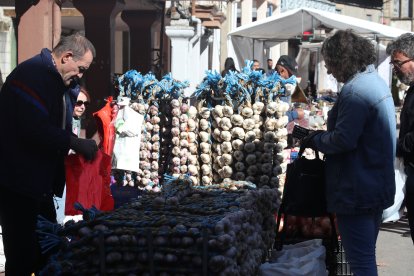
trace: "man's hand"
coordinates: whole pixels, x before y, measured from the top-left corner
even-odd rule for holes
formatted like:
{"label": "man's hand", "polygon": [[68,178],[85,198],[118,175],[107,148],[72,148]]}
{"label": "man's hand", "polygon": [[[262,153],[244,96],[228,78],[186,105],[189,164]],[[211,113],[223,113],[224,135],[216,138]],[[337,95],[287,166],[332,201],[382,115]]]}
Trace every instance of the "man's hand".
{"label": "man's hand", "polygon": [[93,160],[95,157],[98,150],[98,147],[94,139],[82,139],[72,136],[70,138],[70,148],[74,150],[76,152],[81,154],[88,160]]}

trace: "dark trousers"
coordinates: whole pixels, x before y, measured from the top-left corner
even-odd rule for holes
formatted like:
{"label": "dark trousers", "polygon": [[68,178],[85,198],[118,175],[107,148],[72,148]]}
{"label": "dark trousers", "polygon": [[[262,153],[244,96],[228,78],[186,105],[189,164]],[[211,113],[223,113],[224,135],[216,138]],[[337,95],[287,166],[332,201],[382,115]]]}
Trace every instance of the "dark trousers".
{"label": "dark trousers", "polygon": [[12,191],[4,187],[0,186],[0,221],[2,228],[3,243],[6,260],[6,265],[5,270],[6,276],[26,276],[40,269],[45,262],[41,255],[36,233],[36,227],[37,217],[39,214],[54,222],[57,220],[52,197],[45,198],[41,200],[35,199]]}
{"label": "dark trousers", "polygon": [[406,166],[405,168],[405,172],[407,176],[406,183],[406,191],[404,200],[407,211],[408,220],[411,234],[411,237],[414,244],[414,169],[410,166]]}

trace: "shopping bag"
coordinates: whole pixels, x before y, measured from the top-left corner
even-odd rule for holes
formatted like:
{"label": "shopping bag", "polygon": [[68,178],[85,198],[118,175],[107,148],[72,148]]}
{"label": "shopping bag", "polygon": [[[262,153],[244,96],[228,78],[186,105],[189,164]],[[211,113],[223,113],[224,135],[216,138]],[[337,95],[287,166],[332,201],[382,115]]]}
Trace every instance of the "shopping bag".
{"label": "shopping bag", "polygon": [[93,113],[97,126],[97,130],[101,141],[99,147],[102,148],[105,153],[112,156],[115,139],[115,133],[114,120],[117,114],[117,109],[113,103],[113,97],[111,96],[106,99],[106,105],[97,112]]}
{"label": "shopping bag", "polygon": [[111,161],[111,157],[103,152],[102,150],[98,150],[95,159],[91,161],[86,160],[82,155],[78,154],[69,155],[65,158],[66,180],[66,192],[65,215],[76,215],[81,214],[81,211],[75,209],[74,205],[77,201],[86,209],[90,208],[94,205],[98,210],[105,211],[113,210],[114,206],[114,201],[111,194],[110,185]]}
{"label": "shopping bag", "polygon": [[394,204],[388,208],[384,210],[382,218],[383,222],[397,221],[402,217],[403,213],[403,208],[401,208],[404,200],[405,194],[405,187],[406,175],[404,171],[404,166],[402,158],[396,158],[394,164],[395,176],[395,180],[396,190],[394,198]]}
{"label": "shopping bag", "polygon": [[[287,165],[286,177],[280,211],[285,214],[298,216],[317,217],[323,216],[327,214],[325,183],[325,161],[321,159],[317,150],[315,150],[316,159],[307,159],[303,154],[304,150],[309,146],[305,143],[302,143],[298,154],[298,158],[291,163]],[[315,135],[316,133],[309,135]]]}
{"label": "shopping bag", "polygon": [[259,267],[259,275],[264,276],[327,276],[328,274],[325,263],[326,251],[325,247],[322,244],[322,240],[318,239],[314,239],[291,245],[287,245],[280,251],[273,251],[270,260]]}

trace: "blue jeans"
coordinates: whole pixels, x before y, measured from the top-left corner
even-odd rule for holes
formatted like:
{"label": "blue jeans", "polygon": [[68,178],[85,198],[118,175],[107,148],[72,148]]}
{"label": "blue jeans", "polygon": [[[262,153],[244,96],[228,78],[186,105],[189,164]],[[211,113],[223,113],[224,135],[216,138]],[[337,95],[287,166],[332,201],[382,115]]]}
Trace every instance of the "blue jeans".
{"label": "blue jeans", "polygon": [[358,215],[337,215],[337,222],[342,242],[345,252],[347,261],[350,263],[351,270],[354,276],[378,276],[376,261],[376,243],[382,216],[382,212],[378,212],[374,214]]}

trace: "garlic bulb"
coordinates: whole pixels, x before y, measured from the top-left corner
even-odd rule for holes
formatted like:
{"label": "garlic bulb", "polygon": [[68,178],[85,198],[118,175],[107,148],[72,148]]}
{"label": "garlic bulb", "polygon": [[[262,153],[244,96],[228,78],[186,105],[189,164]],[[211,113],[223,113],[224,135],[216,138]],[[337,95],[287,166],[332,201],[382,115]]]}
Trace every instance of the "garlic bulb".
{"label": "garlic bulb", "polygon": [[179,136],[181,140],[185,140],[188,139],[188,134],[189,136],[188,132],[181,132]]}
{"label": "garlic bulb", "polygon": [[170,103],[173,108],[177,108],[180,107],[180,101],[177,99],[172,99]]}
{"label": "garlic bulb", "polygon": [[283,128],[287,125],[289,121],[288,120],[288,116],[282,116],[277,120],[276,124],[278,128]]}
{"label": "garlic bulb", "polygon": [[255,123],[254,119],[245,119],[243,122],[243,128],[246,130],[251,130],[255,127]]}
{"label": "garlic bulb", "polygon": [[202,162],[202,163],[206,164],[210,164],[211,162],[211,158],[209,154],[205,154],[203,152],[200,156],[200,158]]}
{"label": "garlic bulb", "polygon": [[255,176],[257,175],[259,171],[256,165],[250,165],[247,169],[247,174],[250,176]]}
{"label": "garlic bulb", "polygon": [[210,118],[210,112],[209,108],[205,107],[202,107],[200,110],[199,115],[200,113],[200,115],[203,119],[207,119]]}
{"label": "garlic bulb", "polygon": [[255,140],[256,138],[256,133],[253,131],[247,131],[245,135],[244,141],[245,140],[247,142],[251,142]]}
{"label": "garlic bulb", "polygon": [[193,132],[189,132],[188,134],[188,138],[187,138],[190,143],[194,143],[196,140],[196,134]]}
{"label": "garlic bulb", "polygon": [[200,148],[202,153],[207,153],[205,154],[211,153],[211,144],[205,142],[201,142],[200,144]]}
{"label": "garlic bulb", "polygon": [[264,103],[260,102],[255,102],[252,107],[253,109],[254,114],[258,115],[261,114],[264,108]]}
{"label": "garlic bulb", "polygon": [[190,175],[194,175],[194,176],[198,175],[198,170],[196,166],[192,165],[188,165],[188,172]]}
{"label": "garlic bulb", "polygon": [[202,174],[205,175],[210,175],[212,171],[211,170],[211,166],[206,164],[203,164],[201,167]]}
{"label": "garlic bulb", "polygon": [[189,119],[187,114],[184,114],[180,115],[179,119],[180,121],[180,123],[187,123]]}
{"label": "garlic bulb", "polygon": [[246,163],[250,165],[256,164],[256,155],[254,154],[248,154],[246,157]]}
{"label": "garlic bulb", "polygon": [[266,112],[271,115],[275,114],[278,109],[278,104],[275,102],[269,102],[266,107]]}
{"label": "garlic bulb", "polygon": [[213,117],[215,118],[219,117],[223,117],[223,106],[219,105],[216,105],[213,110]]}
{"label": "garlic bulb", "polygon": [[210,138],[210,134],[209,133],[204,131],[200,131],[199,133],[200,141],[203,142],[209,142]]}
{"label": "garlic bulb", "polygon": [[242,126],[243,124],[243,120],[244,120],[242,116],[238,114],[235,114],[231,116],[231,123],[235,126]]}
{"label": "garlic bulb", "polygon": [[189,143],[188,150],[189,148],[190,153],[194,155],[197,154],[198,154],[198,148],[196,144],[194,143]]}
{"label": "garlic bulb", "polygon": [[198,159],[197,155],[190,155],[189,154],[188,159],[189,164],[193,165],[197,165],[198,162],[197,157]]}
{"label": "garlic bulb", "polygon": [[245,180],[246,177],[244,173],[240,171],[238,172],[236,172],[235,175],[234,174],[236,180],[241,181]]}
{"label": "garlic bulb", "polygon": [[250,143],[246,143],[244,146],[244,148],[245,152],[249,153],[253,153],[255,150],[255,144],[252,142],[248,142]]}
{"label": "garlic bulb", "polygon": [[227,141],[227,142],[231,141],[232,136],[230,132],[231,131],[227,131],[225,130],[221,132],[220,137],[223,141]]}
{"label": "garlic bulb", "polygon": [[219,125],[222,129],[223,130],[227,130],[227,131],[231,129],[232,127],[231,121],[230,118],[226,117],[223,117],[219,124]]}
{"label": "garlic bulb", "polygon": [[236,161],[235,166],[236,171],[240,172],[245,170],[245,164],[242,162],[237,162]]}
{"label": "garlic bulb", "polygon": [[236,160],[240,162],[244,160],[244,155],[243,151],[239,150],[235,151],[234,150],[233,156]]}
{"label": "garlic bulb", "polygon": [[272,163],[264,163],[261,165],[261,169],[262,173],[266,174],[270,174],[272,171]]}
{"label": "garlic bulb", "polygon": [[187,126],[188,128],[187,123],[181,123],[179,128],[181,132],[187,132],[188,131]]}
{"label": "garlic bulb", "polygon": [[228,166],[232,164],[232,156],[233,155],[229,154],[226,153],[222,155],[220,159],[220,163],[224,165],[227,165]]}
{"label": "garlic bulb", "polygon": [[189,132],[190,131],[195,131],[197,127],[196,121],[194,119],[190,118],[187,122]]}
{"label": "garlic bulb", "polygon": [[223,116],[227,117],[231,117],[233,114],[233,108],[230,106],[224,106],[222,110]]}
{"label": "garlic bulb", "polygon": [[265,122],[265,128],[268,130],[275,130],[277,127],[277,119],[273,118],[268,118]]}
{"label": "garlic bulb", "polygon": [[205,119],[200,119],[199,124],[201,130],[205,130],[204,131],[209,129],[210,127],[210,123]]}
{"label": "garlic bulb", "polygon": [[204,185],[208,185],[212,184],[212,180],[211,177],[207,176],[203,176],[202,179],[202,184]]}
{"label": "garlic bulb", "polygon": [[179,127],[180,123],[180,121],[178,117],[172,117],[171,122],[172,126],[175,127]]}
{"label": "garlic bulb", "polygon": [[232,151],[232,147],[231,142],[223,142],[221,145],[221,149],[223,153],[231,153]]}
{"label": "garlic bulb", "polygon": [[264,140],[267,142],[277,142],[278,140],[277,141],[275,132],[271,131],[266,131],[268,132],[265,132],[264,136]]}
{"label": "garlic bulb", "polygon": [[246,118],[249,118],[253,116],[253,112],[252,108],[248,107],[244,107],[241,112],[241,115]]}
{"label": "garlic bulb", "polygon": [[194,106],[190,106],[188,110],[188,115],[190,119],[195,119],[197,115],[198,112],[196,107]]}
{"label": "garlic bulb", "polygon": [[212,134],[212,136],[214,139],[215,140],[218,142],[222,142],[223,141],[221,137],[221,130],[219,128],[215,128]]}
{"label": "garlic bulb", "polygon": [[235,127],[231,130],[231,134],[232,138],[237,139],[244,139],[245,135],[245,132],[243,128],[239,127]]}
{"label": "garlic bulb", "polygon": [[244,142],[242,140],[238,139],[232,141],[232,146],[235,150],[239,151],[243,150],[244,146]]}

